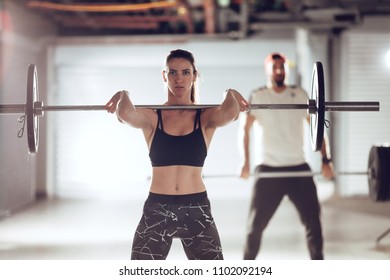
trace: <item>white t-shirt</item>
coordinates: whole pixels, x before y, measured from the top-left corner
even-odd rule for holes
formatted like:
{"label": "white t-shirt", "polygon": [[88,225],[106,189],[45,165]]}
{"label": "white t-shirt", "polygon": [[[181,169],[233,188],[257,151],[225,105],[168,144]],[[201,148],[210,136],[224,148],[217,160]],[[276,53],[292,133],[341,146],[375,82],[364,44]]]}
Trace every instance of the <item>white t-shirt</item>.
{"label": "white t-shirt", "polygon": [[[256,118],[255,124],[257,124],[261,127],[262,143],[255,139],[255,145],[262,145],[262,147],[256,147],[256,150],[260,151],[262,160],[261,163],[271,166],[285,166],[298,165],[305,162],[304,139],[304,123],[308,116],[306,110],[257,109],[250,111],[250,114]],[[249,99],[251,104],[307,104],[308,96],[307,92],[303,89],[299,87],[288,87],[282,92],[278,93],[269,88],[264,87],[252,91]]]}

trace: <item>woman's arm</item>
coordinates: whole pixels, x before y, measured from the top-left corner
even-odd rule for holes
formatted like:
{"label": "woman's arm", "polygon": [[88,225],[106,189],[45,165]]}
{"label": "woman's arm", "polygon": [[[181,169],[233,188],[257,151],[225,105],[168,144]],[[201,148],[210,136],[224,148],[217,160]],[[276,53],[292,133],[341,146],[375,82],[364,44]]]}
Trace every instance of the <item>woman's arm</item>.
{"label": "woman's arm", "polygon": [[208,147],[212,138],[217,127],[223,126],[237,119],[238,119],[240,112],[247,111],[249,107],[249,103],[242,97],[240,93],[233,89],[225,90],[225,96],[224,100],[221,105],[214,108],[205,109],[204,113],[202,115],[202,124],[204,131],[204,137]]}
{"label": "woman's arm", "polygon": [[233,89],[229,89],[225,91],[225,97],[221,105],[211,110],[210,114],[207,121],[206,127],[214,127],[214,128],[223,126],[229,123],[238,119],[240,112],[247,111],[249,107],[249,103],[243,98],[239,92]]}
{"label": "woman's arm", "polygon": [[111,113],[116,113],[117,117],[120,122],[125,123],[133,127],[142,129],[146,141],[150,146],[150,142],[155,129],[154,124],[158,123],[157,122],[157,117],[155,111],[151,109],[141,108],[136,108],[132,103],[129,96],[127,91],[123,90],[116,93],[109,101],[105,106],[106,110]]}
{"label": "woman's arm", "polygon": [[116,113],[119,121],[126,123],[133,127],[138,128],[144,129],[151,126],[150,112],[146,112],[151,109],[137,109],[133,104],[130,99],[128,92],[125,89],[116,93],[109,101],[105,106],[106,110],[111,113]]}

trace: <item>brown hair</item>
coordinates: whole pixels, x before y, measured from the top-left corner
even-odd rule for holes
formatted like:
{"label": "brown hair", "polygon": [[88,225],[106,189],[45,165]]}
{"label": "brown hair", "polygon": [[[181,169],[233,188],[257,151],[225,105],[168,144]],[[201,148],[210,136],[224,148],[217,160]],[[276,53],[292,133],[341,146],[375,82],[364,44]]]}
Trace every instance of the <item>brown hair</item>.
{"label": "brown hair", "polygon": [[[193,68],[194,73],[197,77],[198,73],[195,63],[195,60],[193,55],[191,52],[181,49],[176,49],[171,51],[170,52],[166,58],[165,64],[166,68],[168,63],[171,59],[177,58],[181,58],[186,60],[190,62]],[[197,99],[197,92],[195,87],[194,85],[191,89],[191,102],[196,103]]]}

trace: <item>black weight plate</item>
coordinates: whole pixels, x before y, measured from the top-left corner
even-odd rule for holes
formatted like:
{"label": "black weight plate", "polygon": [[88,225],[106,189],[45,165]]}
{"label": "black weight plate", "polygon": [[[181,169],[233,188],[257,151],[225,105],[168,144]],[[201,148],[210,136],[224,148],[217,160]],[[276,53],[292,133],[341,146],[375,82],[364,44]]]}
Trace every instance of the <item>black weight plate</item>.
{"label": "black weight plate", "polygon": [[389,173],[390,167],[390,146],[382,146],[383,153],[382,164],[381,166],[383,170],[388,170],[385,172],[383,172],[386,176],[381,186],[381,189],[383,193],[383,201],[389,201],[390,199],[390,171]]}
{"label": "black weight plate", "polygon": [[385,159],[385,151],[381,145],[380,148],[379,146],[377,152],[379,159],[379,164],[381,172],[380,173],[380,178],[378,186],[378,194],[377,196],[378,200],[376,201],[385,201],[386,195],[387,195],[385,185],[386,187],[386,181],[387,173],[385,169],[383,168]]}
{"label": "black weight plate", "polygon": [[325,88],[323,67],[321,62],[316,62],[313,67],[310,98],[311,99],[315,100],[317,109],[315,113],[310,115],[310,131],[312,150],[317,151],[321,150],[323,142],[324,135],[325,113]]}
{"label": "black weight plate", "polygon": [[369,177],[368,175],[369,192],[370,198],[374,201],[385,201],[390,200],[390,174],[389,170],[390,154],[390,146],[384,146],[376,145],[371,147],[369,155],[368,167]]}
{"label": "black weight plate", "polygon": [[380,165],[380,161],[378,153],[378,146],[372,146],[369,153],[368,168],[369,173],[368,180],[369,190],[369,194],[370,198],[374,201],[378,201],[379,190],[380,180],[380,172],[381,174]]}
{"label": "black weight plate", "polygon": [[38,117],[34,112],[34,103],[38,100],[39,96],[38,84],[37,67],[33,64],[28,65],[27,86],[26,109],[27,134],[29,153],[32,154],[36,154],[38,150],[39,134],[39,121]]}

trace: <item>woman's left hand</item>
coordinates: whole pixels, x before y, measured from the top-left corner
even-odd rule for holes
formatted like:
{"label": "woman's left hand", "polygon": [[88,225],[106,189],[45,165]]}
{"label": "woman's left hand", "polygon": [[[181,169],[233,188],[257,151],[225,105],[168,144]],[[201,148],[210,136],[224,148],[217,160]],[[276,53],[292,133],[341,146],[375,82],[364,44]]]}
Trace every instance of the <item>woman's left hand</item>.
{"label": "woman's left hand", "polygon": [[248,101],[237,91],[233,89],[227,89],[225,93],[227,98],[229,95],[231,96],[236,100],[237,104],[239,107],[241,112],[248,111],[250,107],[250,105]]}

